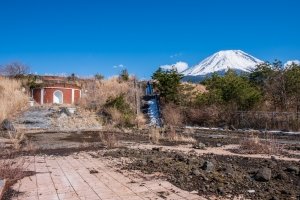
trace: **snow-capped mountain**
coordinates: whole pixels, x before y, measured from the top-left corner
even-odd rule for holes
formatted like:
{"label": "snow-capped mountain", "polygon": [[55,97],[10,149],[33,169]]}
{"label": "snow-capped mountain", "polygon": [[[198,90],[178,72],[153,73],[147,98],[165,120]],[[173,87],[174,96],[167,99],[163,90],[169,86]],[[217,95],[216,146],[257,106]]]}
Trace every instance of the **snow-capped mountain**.
{"label": "snow-capped mountain", "polygon": [[220,51],[205,59],[197,65],[184,71],[183,74],[188,77],[197,76],[206,76],[215,72],[222,74],[231,69],[235,70],[239,72],[249,72],[250,70],[255,68],[255,66],[263,61],[260,60],[240,50],[226,50],[224,51]]}
{"label": "snow-capped mountain", "polygon": [[300,65],[300,60],[291,60],[287,61],[284,65],[284,67],[288,67],[292,65],[293,64]]}

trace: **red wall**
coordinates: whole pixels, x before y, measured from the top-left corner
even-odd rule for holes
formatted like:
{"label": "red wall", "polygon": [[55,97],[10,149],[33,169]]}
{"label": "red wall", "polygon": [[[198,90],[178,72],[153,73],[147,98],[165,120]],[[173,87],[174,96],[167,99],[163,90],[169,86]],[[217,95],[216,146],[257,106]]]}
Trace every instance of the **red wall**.
{"label": "red wall", "polygon": [[33,89],[33,95],[32,93],[33,98],[36,102],[40,104],[41,100],[41,89]]}
{"label": "red wall", "polygon": [[74,103],[78,103],[80,99],[80,90],[75,90],[74,93]]}
{"label": "red wall", "polygon": [[[63,104],[72,104],[72,89],[58,88],[44,88],[44,104],[49,104],[53,103],[53,93],[58,90],[63,92]],[[40,104],[41,100],[41,89],[34,89],[33,92],[33,97],[36,102]],[[78,103],[78,102],[80,98],[80,92],[79,90],[75,90],[74,93],[74,103]]]}

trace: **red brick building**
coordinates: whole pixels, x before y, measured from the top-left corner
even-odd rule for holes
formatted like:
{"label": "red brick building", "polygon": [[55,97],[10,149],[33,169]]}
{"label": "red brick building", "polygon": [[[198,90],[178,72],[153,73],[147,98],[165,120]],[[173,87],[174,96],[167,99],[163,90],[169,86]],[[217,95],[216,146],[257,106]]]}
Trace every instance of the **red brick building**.
{"label": "red brick building", "polygon": [[74,81],[67,80],[65,77],[45,76],[41,77],[40,83],[35,87],[31,89],[31,93],[32,97],[36,103],[43,105],[44,104],[54,104],[52,103],[61,104],[74,104],[78,103],[81,97],[81,87]]}

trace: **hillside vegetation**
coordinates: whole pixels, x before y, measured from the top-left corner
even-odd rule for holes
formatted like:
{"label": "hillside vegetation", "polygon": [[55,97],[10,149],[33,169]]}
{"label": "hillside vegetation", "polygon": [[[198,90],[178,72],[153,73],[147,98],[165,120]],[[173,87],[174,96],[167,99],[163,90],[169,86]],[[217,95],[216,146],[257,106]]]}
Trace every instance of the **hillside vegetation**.
{"label": "hillside vegetation", "polygon": [[[207,89],[202,92],[193,92],[193,85],[185,85],[180,82],[182,75],[175,70],[157,70],[152,77],[155,81],[155,86],[161,95],[163,110],[169,107],[168,104],[173,104],[172,109],[176,109],[175,113],[182,116],[185,125],[216,126],[225,126],[234,125],[243,128],[262,128],[296,130],[300,130],[300,66],[294,63],[288,66],[284,67],[280,61],[276,61],[273,63],[260,63],[254,70],[249,73],[239,74],[232,70],[227,71],[224,76],[214,74],[206,79],[205,81],[201,82]],[[164,116],[166,124],[168,121],[169,116]],[[168,115],[169,111],[162,114]]]}

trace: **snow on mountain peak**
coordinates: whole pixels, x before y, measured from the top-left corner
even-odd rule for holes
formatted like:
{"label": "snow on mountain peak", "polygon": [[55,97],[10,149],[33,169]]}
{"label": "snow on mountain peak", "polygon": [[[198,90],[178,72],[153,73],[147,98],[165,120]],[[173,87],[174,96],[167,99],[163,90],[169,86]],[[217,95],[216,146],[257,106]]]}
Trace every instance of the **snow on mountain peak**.
{"label": "snow on mountain peak", "polygon": [[292,65],[293,64],[300,65],[300,60],[291,60],[287,61],[284,65],[284,67],[288,67]]}
{"label": "snow on mountain peak", "polygon": [[224,50],[218,52],[207,58],[202,61],[197,65],[184,71],[183,74],[186,76],[202,76],[216,72],[227,71],[230,69],[241,71],[248,72],[252,69],[254,69],[256,65],[264,61],[262,61],[240,50]]}

